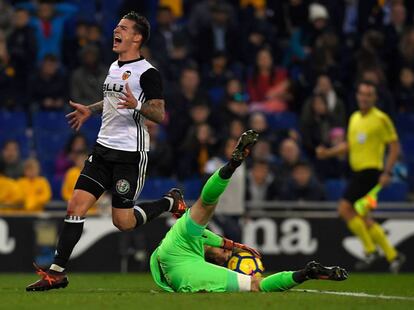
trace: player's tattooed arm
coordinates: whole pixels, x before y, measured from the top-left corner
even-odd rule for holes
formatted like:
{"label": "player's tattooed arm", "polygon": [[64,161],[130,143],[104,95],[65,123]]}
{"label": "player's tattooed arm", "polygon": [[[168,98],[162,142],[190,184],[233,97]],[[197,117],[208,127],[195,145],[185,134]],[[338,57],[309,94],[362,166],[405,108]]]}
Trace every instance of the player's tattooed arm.
{"label": "player's tattooed arm", "polygon": [[88,108],[91,112],[92,113],[102,113],[103,109],[103,100],[98,102],[97,102],[93,104],[87,106]]}
{"label": "player's tattooed arm", "polygon": [[143,103],[139,112],[148,119],[157,123],[161,123],[164,120],[165,116],[165,101],[162,99],[151,99]]}

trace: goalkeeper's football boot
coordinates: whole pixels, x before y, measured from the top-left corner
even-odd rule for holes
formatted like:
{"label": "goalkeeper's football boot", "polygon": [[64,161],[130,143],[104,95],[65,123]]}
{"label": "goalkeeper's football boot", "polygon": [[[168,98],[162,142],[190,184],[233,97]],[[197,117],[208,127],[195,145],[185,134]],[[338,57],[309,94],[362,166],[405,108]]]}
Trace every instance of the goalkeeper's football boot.
{"label": "goalkeeper's football boot", "polygon": [[405,262],[406,261],[406,257],[404,254],[400,253],[398,253],[397,257],[392,261],[390,263],[389,270],[393,273],[399,273],[400,269],[401,271],[402,266]]}
{"label": "goalkeeper's football boot", "polygon": [[55,289],[64,288],[68,285],[69,282],[66,273],[62,272],[58,272],[51,270],[45,271],[43,270],[35,264],[34,265],[36,269],[36,273],[41,276],[41,279],[31,284],[26,287],[26,291],[46,291],[51,289]]}
{"label": "goalkeeper's football boot", "polygon": [[336,266],[328,267],[321,265],[321,264],[314,261],[308,262],[305,268],[305,273],[308,279],[318,279],[325,280],[342,281],[347,279],[348,275],[347,271],[343,268]]}
{"label": "goalkeeper's football boot", "polygon": [[173,199],[174,200],[173,205],[170,212],[172,213],[173,217],[178,218],[179,218],[186,212],[187,208],[187,206],[184,200],[184,198],[183,194],[181,190],[177,188],[172,188],[165,196],[165,197],[169,197]]}
{"label": "goalkeeper's football boot", "polygon": [[248,130],[242,134],[235,149],[232,154],[232,159],[237,162],[242,162],[249,154],[252,147],[258,140],[259,134],[253,130]]}
{"label": "goalkeeper's football boot", "polygon": [[376,250],[375,252],[367,254],[366,255],[365,259],[356,262],[355,266],[355,270],[360,271],[364,271],[370,269],[374,264],[382,259],[382,258],[378,252]]}

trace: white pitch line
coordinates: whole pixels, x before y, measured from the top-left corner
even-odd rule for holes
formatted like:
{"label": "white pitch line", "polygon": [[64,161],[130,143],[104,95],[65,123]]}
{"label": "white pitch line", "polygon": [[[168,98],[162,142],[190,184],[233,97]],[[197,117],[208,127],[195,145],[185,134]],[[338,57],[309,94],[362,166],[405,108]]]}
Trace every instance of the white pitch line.
{"label": "white pitch line", "polygon": [[344,292],[336,291],[326,291],[322,290],[306,289],[292,289],[291,291],[310,293],[325,294],[356,297],[367,298],[387,299],[388,300],[403,300],[414,301],[414,297],[395,296],[383,295],[379,295],[363,293],[354,292],[350,292],[342,291]]}

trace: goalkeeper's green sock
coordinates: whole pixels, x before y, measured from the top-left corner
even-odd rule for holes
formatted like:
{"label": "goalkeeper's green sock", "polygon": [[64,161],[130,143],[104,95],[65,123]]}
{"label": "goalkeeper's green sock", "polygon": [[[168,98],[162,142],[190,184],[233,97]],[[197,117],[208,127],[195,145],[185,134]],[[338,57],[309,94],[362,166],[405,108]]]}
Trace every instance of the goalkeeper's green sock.
{"label": "goalkeeper's green sock", "polygon": [[201,193],[201,197],[203,204],[208,205],[216,204],[221,194],[223,193],[227,186],[230,181],[230,178],[223,178],[220,173],[220,171],[224,168],[220,168],[222,169],[216,171],[207,181],[203,188]]}
{"label": "goalkeeper's green sock", "polygon": [[260,291],[267,292],[277,292],[284,291],[296,286],[307,279],[305,276],[302,277],[301,271],[294,272],[290,271],[283,271],[285,272],[280,272],[269,276],[263,279],[260,283]]}

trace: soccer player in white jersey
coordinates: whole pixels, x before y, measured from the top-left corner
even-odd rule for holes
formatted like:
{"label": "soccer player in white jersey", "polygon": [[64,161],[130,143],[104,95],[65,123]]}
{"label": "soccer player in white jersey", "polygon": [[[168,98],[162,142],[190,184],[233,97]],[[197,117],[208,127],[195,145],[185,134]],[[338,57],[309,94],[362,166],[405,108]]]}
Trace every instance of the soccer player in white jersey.
{"label": "soccer player in white jersey", "polygon": [[118,54],[118,60],[111,65],[103,87],[104,100],[88,106],[79,103],[69,102],[75,110],[67,115],[71,127],[78,130],[93,112],[102,112],[102,123],[98,136],[97,142],[88,158],[76,184],[73,195],[68,204],[67,213],[60,236],[53,263],[47,271],[37,269],[41,279],[26,287],[26,291],[41,291],[66,287],[69,282],[65,271],[67,263],[74,247],[81,237],[86,212],[106,190],[112,192],[112,217],[114,225],[122,231],[131,230],[153,219],[168,210],[177,217],[185,212],[185,205],[181,192],[177,189],[172,190],[158,201],[135,204],[143,187],[148,159],[149,137],[144,121],[148,119],[158,123],[163,121],[165,114],[160,73],[140,55],[140,48],[149,39],[150,26],[146,18],[132,11],[122,18],[114,30],[113,51]]}

